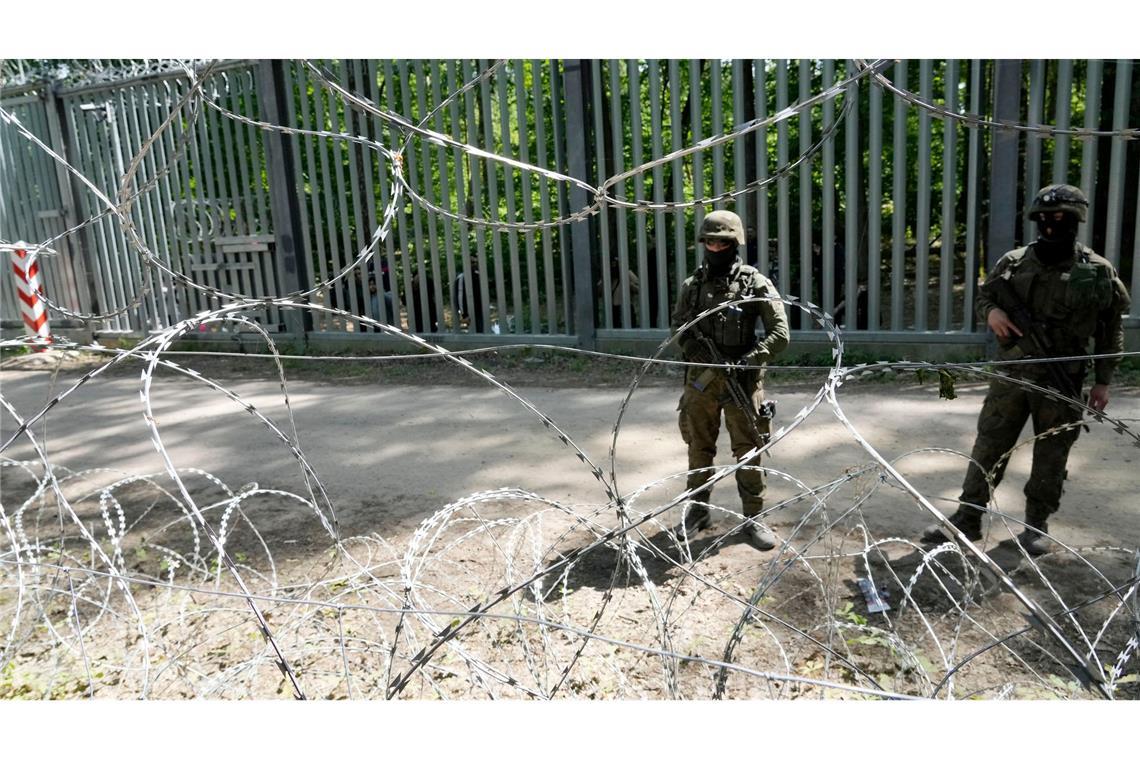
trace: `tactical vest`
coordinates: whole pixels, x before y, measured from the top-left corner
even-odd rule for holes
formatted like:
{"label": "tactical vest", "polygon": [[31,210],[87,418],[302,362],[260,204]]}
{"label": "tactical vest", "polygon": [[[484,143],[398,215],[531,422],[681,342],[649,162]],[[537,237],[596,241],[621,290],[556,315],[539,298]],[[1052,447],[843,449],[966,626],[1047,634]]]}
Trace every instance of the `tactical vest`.
{"label": "tactical vest", "polygon": [[[1087,345],[1096,328],[1099,313],[1113,304],[1113,274],[1110,265],[1085,246],[1078,244],[1076,254],[1070,265],[1048,266],[1032,255],[1032,245],[1011,252],[1009,266],[1000,276],[1008,280],[1014,291],[1043,329],[1056,355],[1083,355],[1087,353]],[[1004,345],[1002,358],[1017,358],[1036,354],[1027,338],[1023,337],[1011,345]],[[1081,370],[1082,363],[1072,362],[1065,370],[1075,373]]]}
{"label": "tactical vest", "polygon": [[[755,347],[758,341],[757,327],[760,322],[759,302],[732,305],[702,319],[693,328],[708,336],[728,358],[739,358]],[[755,278],[758,270],[748,264],[739,264],[734,274],[723,277],[711,277],[706,267],[700,267],[692,277],[687,300],[687,321],[717,305],[756,297]]]}

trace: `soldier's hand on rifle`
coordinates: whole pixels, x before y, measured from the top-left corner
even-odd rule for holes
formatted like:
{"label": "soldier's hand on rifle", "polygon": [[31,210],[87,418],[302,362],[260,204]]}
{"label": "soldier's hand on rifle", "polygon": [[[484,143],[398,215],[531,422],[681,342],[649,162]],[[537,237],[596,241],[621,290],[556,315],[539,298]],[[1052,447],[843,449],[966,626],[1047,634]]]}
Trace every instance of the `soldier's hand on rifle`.
{"label": "soldier's hand on rifle", "polygon": [[1005,311],[997,307],[993,307],[987,315],[987,323],[999,339],[1005,340],[1013,336],[1021,337],[1023,333],[1009,317]]}
{"label": "soldier's hand on rifle", "polygon": [[1096,384],[1091,387],[1089,398],[1089,405],[1095,412],[1103,412],[1107,405],[1109,400],[1109,387],[1105,384]]}

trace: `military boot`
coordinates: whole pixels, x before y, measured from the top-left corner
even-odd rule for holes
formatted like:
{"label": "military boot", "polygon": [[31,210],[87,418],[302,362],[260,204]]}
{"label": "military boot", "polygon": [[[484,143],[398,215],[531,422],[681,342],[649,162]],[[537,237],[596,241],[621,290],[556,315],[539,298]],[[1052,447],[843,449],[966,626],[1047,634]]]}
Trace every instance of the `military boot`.
{"label": "military boot", "polygon": [[754,519],[744,527],[744,534],[754,548],[760,551],[768,551],[774,548],[778,544],[778,540],[774,533]]}
{"label": "military boot", "polygon": [[1031,556],[1040,556],[1050,552],[1052,542],[1048,535],[1047,528],[1047,520],[1027,518],[1026,529],[1017,536],[1017,543]]}
{"label": "military boot", "polygon": [[679,540],[684,540],[711,526],[712,522],[708,508],[699,504],[690,504],[684,515],[683,519],[673,531],[675,537]]}
{"label": "military boot", "polygon": [[[982,537],[981,522],[982,512],[972,507],[961,506],[949,519],[950,523],[956,527],[971,541],[977,541]],[[926,528],[921,538],[922,543],[933,544],[945,543],[947,539],[941,523],[936,523]]]}

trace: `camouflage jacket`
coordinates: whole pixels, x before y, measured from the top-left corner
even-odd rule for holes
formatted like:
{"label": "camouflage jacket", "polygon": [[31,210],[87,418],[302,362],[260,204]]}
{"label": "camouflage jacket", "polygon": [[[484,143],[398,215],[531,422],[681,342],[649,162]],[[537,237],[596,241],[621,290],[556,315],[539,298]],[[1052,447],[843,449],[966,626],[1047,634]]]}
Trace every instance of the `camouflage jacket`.
{"label": "camouflage jacket", "polygon": [[[1130,307],[1129,294],[1110,262],[1078,242],[1072,257],[1051,266],[1041,262],[1031,245],[1008,252],[996,264],[979,291],[976,312],[984,323],[993,308],[998,307],[1011,314],[1013,306],[1004,302],[994,285],[998,278],[1007,280],[1018,297],[1043,330],[1056,356],[1081,356],[1087,354],[1090,340],[1095,354],[1122,352],[1124,347],[1123,315]],[[1039,354],[1028,335],[1000,343],[999,359],[1031,358]],[[1094,381],[1099,384],[1109,384],[1121,357],[1094,360]],[[1071,374],[1078,374],[1085,363],[1073,361],[1063,366]],[[1041,374],[1032,364],[1018,369],[1019,374]]]}
{"label": "camouflage jacket", "polygon": [[[685,356],[691,355],[696,338],[692,333],[696,329],[710,337],[719,350],[729,359],[747,358],[750,363],[762,363],[779,354],[789,343],[790,332],[782,301],[756,301],[723,309],[703,319],[678,339]],[[704,311],[724,303],[758,297],[780,298],[774,284],[754,267],[743,263],[737,258],[726,277],[712,277],[704,264],[682,284],[670,322],[673,333]],[[764,336],[758,340],[756,326],[763,325]]]}

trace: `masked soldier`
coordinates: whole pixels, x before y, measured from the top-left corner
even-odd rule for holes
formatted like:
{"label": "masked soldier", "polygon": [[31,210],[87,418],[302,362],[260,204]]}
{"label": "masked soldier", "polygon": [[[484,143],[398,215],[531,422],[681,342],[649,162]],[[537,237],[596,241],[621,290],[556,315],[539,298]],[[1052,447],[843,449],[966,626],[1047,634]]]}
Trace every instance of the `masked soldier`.
{"label": "masked soldier", "polygon": [[[712,525],[707,503],[712,491],[706,485],[714,461],[722,411],[734,454],[738,459],[767,440],[771,414],[761,417],[764,402],[761,365],[784,349],[789,343],[789,328],[783,305],[778,299],[732,305],[707,316],[677,337],[681,352],[687,361],[705,363],[732,363],[739,367],[731,370],[694,366],[686,368],[685,387],[679,403],[679,426],[688,450],[689,470],[704,470],[690,473],[685,486],[694,491],[693,500],[676,531],[682,539]],[[773,283],[756,269],[742,262],[738,255],[746,243],[741,217],[729,211],[713,211],[704,218],[698,239],[704,246],[704,262],[682,285],[670,323],[674,333],[703,312],[721,304],[762,297],[780,298]],[[766,477],[757,469],[740,468],[735,474],[745,517],[755,518],[762,512]],[[746,524],[746,535],[756,548],[767,551],[776,545],[775,535],[755,519]],[[730,373],[755,413],[751,415],[734,402],[728,388]],[[756,331],[761,325],[765,334],[760,340]]]}
{"label": "masked soldier", "polygon": [[[1111,263],[1076,241],[1078,225],[1087,219],[1088,200],[1079,188],[1068,185],[1049,185],[1038,192],[1026,214],[1037,223],[1038,237],[1033,244],[1006,253],[988,274],[978,296],[977,313],[997,335],[1000,360],[1085,356],[1091,339],[1095,354],[1122,352],[1124,345],[1122,314],[1129,309],[1129,296]],[[1028,554],[1039,555],[1048,551],[1047,520],[1059,508],[1069,452],[1079,434],[1080,409],[1065,401],[1001,380],[992,380],[979,417],[976,438],[957,510],[949,519],[971,541],[981,538],[982,511],[991,497],[985,474],[992,471],[994,487],[1000,482],[1008,459],[1002,456],[1014,446],[1027,419],[1031,417],[1035,436],[1058,427],[1058,432],[1034,441],[1031,474],[1025,488],[1027,528],[1016,539]],[[1010,365],[1009,375],[1074,397],[1080,394],[1090,361],[1080,359],[1055,362]],[[1087,404],[1099,413],[1109,401],[1109,385],[1120,357],[1093,360],[1093,381]],[[922,539],[929,544],[945,540],[937,524],[926,530]]]}

